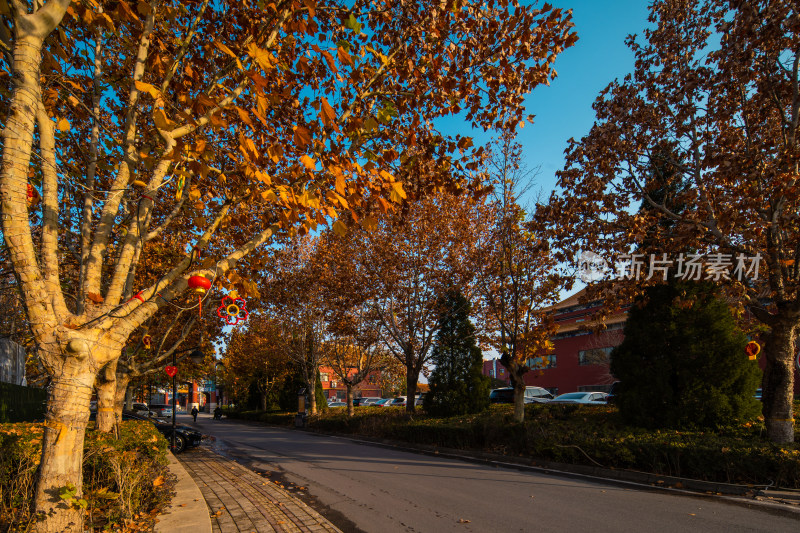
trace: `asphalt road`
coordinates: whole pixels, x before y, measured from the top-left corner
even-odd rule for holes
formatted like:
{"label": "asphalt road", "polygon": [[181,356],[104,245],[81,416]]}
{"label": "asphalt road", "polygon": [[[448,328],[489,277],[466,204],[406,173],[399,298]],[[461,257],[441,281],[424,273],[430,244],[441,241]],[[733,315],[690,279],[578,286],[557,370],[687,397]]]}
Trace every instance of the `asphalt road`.
{"label": "asphalt road", "polygon": [[797,533],[800,529],[800,520],[754,509],[701,498],[635,489],[470,463],[361,444],[342,438],[322,436],[302,431],[255,425],[228,420],[216,421],[202,414],[195,425],[234,454],[247,456],[255,467],[283,471],[289,481],[308,487],[308,492],[325,506],[347,517],[359,529],[368,533],[411,532],[576,532],[731,532],[760,531]]}

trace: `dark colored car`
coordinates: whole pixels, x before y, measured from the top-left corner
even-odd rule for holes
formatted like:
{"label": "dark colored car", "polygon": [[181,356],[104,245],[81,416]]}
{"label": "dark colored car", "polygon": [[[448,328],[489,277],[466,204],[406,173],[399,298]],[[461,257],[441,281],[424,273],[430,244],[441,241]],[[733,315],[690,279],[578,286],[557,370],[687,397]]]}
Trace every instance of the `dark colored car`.
{"label": "dark colored car", "polygon": [[[194,447],[199,445],[202,439],[202,434],[192,427],[180,424],[177,424],[175,428],[175,446],[174,453],[180,453],[188,447]],[[158,431],[163,434],[171,446],[172,426],[171,422],[165,422],[161,419],[152,418],[144,416],[131,412],[123,411],[122,416],[122,420],[127,421],[127,420],[146,421],[153,423]],[[96,414],[94,411],[90,416],[90,420],[95,420]]]}

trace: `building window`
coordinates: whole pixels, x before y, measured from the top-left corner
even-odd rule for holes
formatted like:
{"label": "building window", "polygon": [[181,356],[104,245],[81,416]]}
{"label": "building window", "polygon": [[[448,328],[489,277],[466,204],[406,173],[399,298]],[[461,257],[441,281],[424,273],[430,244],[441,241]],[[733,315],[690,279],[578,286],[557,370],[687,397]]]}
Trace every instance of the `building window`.
{"label": "building window", "polygon": [[555,368],[557,365],[557,357],[555,353],[550,355],[526,359],[526,364],[530,369],[535,370],[551,368]]}
{"label": "building window", "polygon": [[328,373],[320,373],[320,381],[322,382],[326,382],[330,380],[329,378],[330,378]]}
{"label": "building window", "polygon": [[609,356],[614,347],[606,347],[602,348],[595,348],[579,351],[579,365],[605,365],[609,364]]}

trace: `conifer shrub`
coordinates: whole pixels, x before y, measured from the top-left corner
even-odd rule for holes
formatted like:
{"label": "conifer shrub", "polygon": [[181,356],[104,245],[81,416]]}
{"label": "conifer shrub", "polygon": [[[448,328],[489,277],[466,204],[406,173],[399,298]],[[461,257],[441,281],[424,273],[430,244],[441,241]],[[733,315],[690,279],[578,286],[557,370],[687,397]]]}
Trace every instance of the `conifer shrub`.
{"label": "conifer shrub", "polygon": [[432,361],[435,367],[429,379],[429,391],[424,398],[423,405],[426,411],[432,415],[447,416],[480,412],[489,407],[489,378],[482,374],[482,353],[476,343],[475,328],[469,320],[470,304],[459,290],[452,290],[440,299],[441,313],[439,320],[439,330],[433,350]]}
{"label": "conifer shrub", "polygon": [[761,404],[753,397],[760,380],[760,371],[755,361],[749,361],[744,349],[748,339],[738,327],[725,301],[720,298],[714,285],[707,282],[674,281],[648,288],[645,294],[630,309],[624,332],[624,341],[611,352],[611,371],[620,381],[618,403],[620,413],[628,423],[649,428],[663,428],[714,427],[729,424],[736,420],[748,421],[758,416]]}

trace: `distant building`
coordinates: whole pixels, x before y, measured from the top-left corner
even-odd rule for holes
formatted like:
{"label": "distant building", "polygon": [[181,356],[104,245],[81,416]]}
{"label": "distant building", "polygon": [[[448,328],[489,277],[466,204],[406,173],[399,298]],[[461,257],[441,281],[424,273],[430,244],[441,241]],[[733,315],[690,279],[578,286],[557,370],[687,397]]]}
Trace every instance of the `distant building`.
{"label": "distant building", "polygon": [[[609,369],[609,355],[612,349],[622,342],[624,325],[627,317],[627,308],[605,319],[607,329],[599,333],[594,332],[591,328],[597,324],[592,320],[592,316],[601,310],[602,302],[598,301],[582,303],[578,300],[585,294],[586,288],[577,293],[552,306],[553,317],[558,327],[556,335],[551,339],[554,345],[553,351],[541,361],[530,361],[528,366],[541,368],[527,373],[524,378],[527,385],[543,387],[555,394],[579,391],[607,391],[615,380]],[[510,380],[507,370],[503,367],[498,359],[484,361],[483,374],[506,382]],[[542,362],[546,365],[543,369]]]}
{"label": "distant building", "polygon": [[[334,398],[344,401],[346,400],[346,388],[332,368],[323,366],[319,366],[320,379],[325,397],[329,399]],[[366,397],[381,397],[381,372],[378,370],[374,370],[360,383],[354,387],[353,394],[353,398]],[[356,369],[354,368],[349,371],[349,375],[356,374]]]}
{"label": "distant building", "polygon": [[509,373],[501,363],[499,358],[488,360],[483,360],[483,375],[509,383],[510,377]]}

